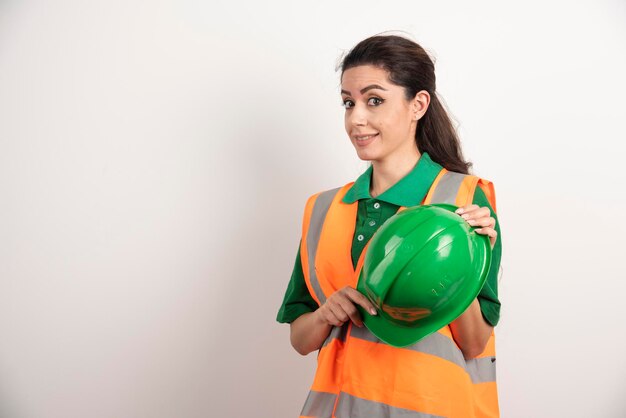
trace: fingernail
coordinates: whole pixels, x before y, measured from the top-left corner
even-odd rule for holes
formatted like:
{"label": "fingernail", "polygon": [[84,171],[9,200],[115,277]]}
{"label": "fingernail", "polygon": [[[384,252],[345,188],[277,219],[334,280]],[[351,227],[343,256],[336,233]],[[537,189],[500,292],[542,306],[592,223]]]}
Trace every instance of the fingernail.
{"label": "fingernail", "polygon": [[463,216],[462,214],[462,218],[467,220],[469,217],[469,215],[468,214],[464,214]]}
{"label": "fingernail", "polygon": [[375,315],[377,314],[376,310],[372,309],[371,308],[370,313],[371,315]]}
{"label": "fingernail", "polygon": [[473,225],[475,224],[475,220],[469,219],[471,220],[467,220],[468,224]]}
{"label": "fingernail", "polygon": [[455,212],[455,213],[460,214],[461,214],[465,211],[464,210],[463,208],[458,208]]}

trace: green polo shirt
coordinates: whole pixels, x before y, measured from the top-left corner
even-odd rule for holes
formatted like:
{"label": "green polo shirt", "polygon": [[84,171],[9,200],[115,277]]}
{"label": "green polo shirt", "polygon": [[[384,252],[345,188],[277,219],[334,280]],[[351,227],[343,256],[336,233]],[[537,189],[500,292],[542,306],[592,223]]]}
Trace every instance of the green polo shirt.
{"label": "green polo shirt", "polygon": [[[372,171],[372,165],[361,175],[347,192],[342,201],[349,204],[358,201],[358,206],[355,231],[352,243],[352,261],[355,266],[363,249],[378,228],[402,206],[407,207],[420,205],[442,167],[431,159],[425,152],[412,171],[375,199],[369,194]],[[482,189],[477,186],[472,203],[482,207],[487,206],[496,220],[496,229],[498,237],[492,252],[492,261],[489,274],[478,298],[483,316],[487,322],[494,326],[498,323],[500,308],[497,291],[497,278],[500,266],[502,248],[499,222]],[[283,323],[291,323],[302,314],[315,311],[318,306],[307,289],[302,267],[299,246],[294,268],[281,306],[277,316],[277,321]]]}

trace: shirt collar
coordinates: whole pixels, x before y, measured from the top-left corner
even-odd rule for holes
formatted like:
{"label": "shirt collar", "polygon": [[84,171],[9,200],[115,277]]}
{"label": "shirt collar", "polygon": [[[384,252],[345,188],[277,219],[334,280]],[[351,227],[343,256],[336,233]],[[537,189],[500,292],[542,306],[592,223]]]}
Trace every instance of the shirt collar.
{"label": "shirt collar", "polygon": [[[399,206],[409,207],[421,204],[436,177],[442,168],[442,166],[431,160],[427,153],[423,153],[415,166],[408,174],[387,190],[375,199]],[[359,177],[348,191],[342,200],[342,202],[349,204],[353,203],[358,200],[372,198],[369,192],[373,168],[371,166]]]}

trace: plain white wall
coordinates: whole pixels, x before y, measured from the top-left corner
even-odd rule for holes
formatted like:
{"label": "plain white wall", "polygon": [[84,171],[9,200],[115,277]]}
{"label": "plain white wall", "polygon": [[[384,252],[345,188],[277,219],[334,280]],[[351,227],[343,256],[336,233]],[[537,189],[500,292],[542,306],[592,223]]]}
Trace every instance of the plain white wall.
{"label": "plain white wall", "polygon": [[292,417],[298,415],[313,377],[315,354],[302,358],[289,346],[288,327],[274,322],[296,255],[303,205],[308,195],[352,181],[367,166],[357,158],[344,133],[335,64],[342,53],[364,37],[387,30],[405,30],[435,56],[439,90],[458,122],[466,156],[475,164],[475,173],[495,181],[504,250],[500,293],[503,314],[498,328],[498,378],[503,417],[626,417],[625,261],[624,124],[626,117],[626,5],[623,1],[485,2],[239,2],[185,0],[85,2],[0,1],[0,416],[9,418],[200,417]]}

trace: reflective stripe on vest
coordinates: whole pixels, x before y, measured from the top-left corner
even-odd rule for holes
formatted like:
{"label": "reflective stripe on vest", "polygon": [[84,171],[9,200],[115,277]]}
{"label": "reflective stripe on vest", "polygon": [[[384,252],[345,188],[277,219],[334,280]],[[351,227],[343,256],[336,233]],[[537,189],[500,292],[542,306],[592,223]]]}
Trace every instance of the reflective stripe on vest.
{"label": "reflective stripe on vest", "polygon": [[439,181],[439,183],[434,192],[431,203],[442,203],[455,204],[457,195],[462,182],[466,176],[463,174],[451,172],[445,172]]}
{"label": "reflective stripe on vest", "polygon": [[440,416],[432,415],[394,407],[381,403],[356,397],[346,393],[342,392],[338,395],[331,393],[311,391],[308,396],[301,417],[331,418],[335,401],[337,405],[334,416],[338,418],[360,417],[375,418],[381,417],[396,418],[441,418]]}
{"label": "reflective stripe on vest", "polygon": [[324,342],[322,347],[327,345],[331,342],[336,339],[342,342],[345,342],[347,336],[348,328],[349,323],[345,323],[341,326],[334,326],[328,336]]}
{"label": "reflective stripe on vest", "polygon": [[[381,342],[366,328],[359,328],[348,322],[340,327],[333,327],[318,353],[318,367],[312,387],[302,412],[303,417],[347,418],[364,416],[381,417],[498,417],[497,392],[495,378],[495,343],[493,332],[484,352],[476,358],[466,362],[447,326],[411,346],[400,349]],[[358,202],[349,205],[340,201],[352,184],[313,196],[307,204],[303,226],[303,242],[301,254],[307,287],[320,306],[333,291],[347,285],[355,287],[366,249],[361,255],[357,269],[353,268],[350,252]],[[471,203],[477,185],[483,189],[495,209],[493,188],[490,183],[474,176],[460,174],[441,169],[422,204],[449,203],[463,206]]]}
{"label": "reflective stripe on vest", "polygon": [[307,417],[326,418],[331,418],[338,395],[334,393],[310,391],[306,401],[302,410],[301,416]]}
{"label": "reflective stripe on vest", "polygon": [[315,268],[315,262],[319,240],[322,230],[323,223],[329,208],[336,194],[342,188],[337,188],[319,194],[315,200],[308,230],[305,238],[307,245],[307,258],[314,262],[307,263],[308,267],[309,281],[312,287],[315,296],[320,306],[326,301],[326,297],[320,287]]}
{"label": "reflective stripe on vest", "polygon": [[[414,344],[403,348],[405,349],[425,353],[436,356],[456,364],[460,367],[465,368],[473,383],[479,383],[495,381],[495,358],[491,357],[477,358],[470,360],[465,360],[461,352],[457,347],[452,345],[449,338],[440,333],[435,333],[430,336],[421,340]],[[354,327],[350,334],[352,337],[362,339],[374,343],[383,343],[366,328]]]}

